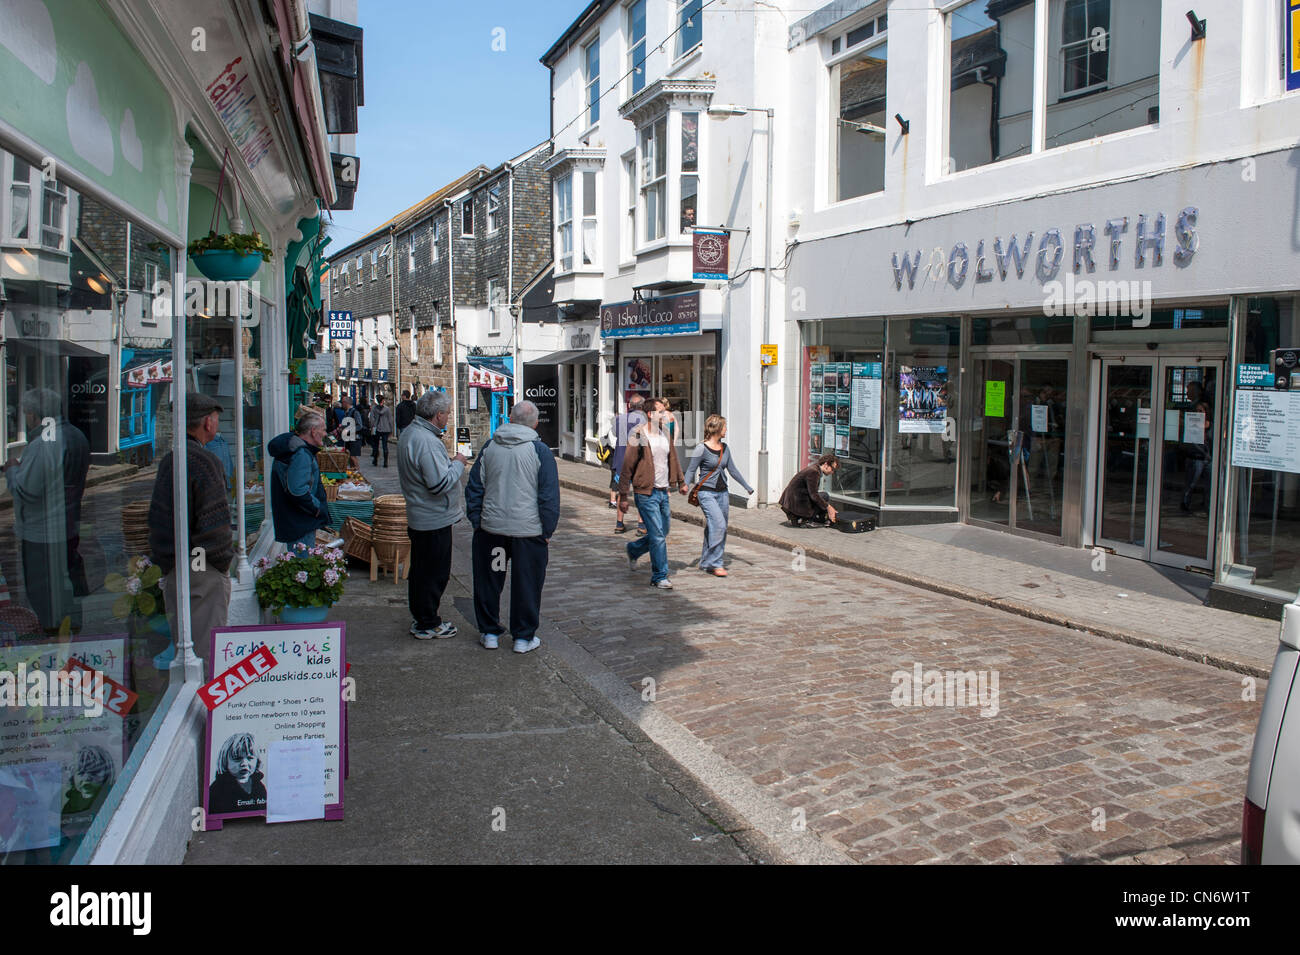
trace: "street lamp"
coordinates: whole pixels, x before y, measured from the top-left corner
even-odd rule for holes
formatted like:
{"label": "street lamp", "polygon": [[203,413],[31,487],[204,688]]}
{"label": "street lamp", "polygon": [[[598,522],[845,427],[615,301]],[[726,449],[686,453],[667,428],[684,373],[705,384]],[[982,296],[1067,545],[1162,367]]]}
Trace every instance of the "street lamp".
{"label": "street lamp", "polygon": [[[769,344],[770,334],[772,209],[773,145],[774,109],[730,104],[709,105],[706,112],[709,116],[724,120],[731,117],[755,113],[765,114],[767,119],[767,164],[764,241],[764,291],[762,343]],[[761,418],[760,446],[757,463],[758,495],[758,505],[765,508],[768,504],[769,466],[768,437],[768,366],[760,366]]]}

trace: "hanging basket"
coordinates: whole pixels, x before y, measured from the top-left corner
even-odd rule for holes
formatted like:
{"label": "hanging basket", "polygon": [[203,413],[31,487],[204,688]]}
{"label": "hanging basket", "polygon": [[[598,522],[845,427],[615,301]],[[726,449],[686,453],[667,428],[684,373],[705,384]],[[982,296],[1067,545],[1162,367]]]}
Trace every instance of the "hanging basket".
{"label": "hanging basket", "polygon": [[247,281],[257,273],[264,261],[262,255],[255,253],[246,254],[231,250],[210,250],[190,254],[199,271],[207,278],[213,281]]}

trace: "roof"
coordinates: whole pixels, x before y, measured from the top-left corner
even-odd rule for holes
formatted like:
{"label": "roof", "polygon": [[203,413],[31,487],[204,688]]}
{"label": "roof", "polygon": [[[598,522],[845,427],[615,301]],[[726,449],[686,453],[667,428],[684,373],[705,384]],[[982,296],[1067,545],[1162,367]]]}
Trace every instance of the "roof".
{"label": "roof", "polygon": [[615,5],[618,0],[592,0],[579,16],[540,59],[541,64],[553,69],[555,63],[580,35],[603,15],[606,10]]}
{"label": "roof", "polygon": [[357,249],[370,243],[383,234],[403,228],[427,214],[445,199],[462,191],[468,186],[481,179],[490,172],[487,167],[481,164],[408,208],[400,212],[347,246],[334,252],[329,258],[331,260],[346,256]]}

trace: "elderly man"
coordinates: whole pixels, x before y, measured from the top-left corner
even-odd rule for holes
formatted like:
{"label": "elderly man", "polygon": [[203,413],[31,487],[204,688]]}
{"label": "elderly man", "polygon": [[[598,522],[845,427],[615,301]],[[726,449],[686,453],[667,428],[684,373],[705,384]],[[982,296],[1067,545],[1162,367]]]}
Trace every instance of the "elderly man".
{"label": "elderly man", "polygon": [[510,411],[509,423],[500,427],[480,453],[471,472],[465,494],[467,515],[474,528],[472,551],[475,613],[483,647],[495,650],[503,630],[498,617],[507,559],[511,570],[510,623],[514,652],[525,653],[537,648],[541,640],[535,635],[539,624],[541,596],[548,559],[548,543],[555,530],[559,514],[558,470],[552,453],[536,432],[538,409],[531,401],[520,401]]}
{"label": "elderly man", "polygon": [[60,396],[52,390],[37,387],[24,393],[20,402],[26,424],[27,445],[18,461],[12,458],[6,466],[7,483],[13,499],[14,531],[20,546],[26,597],[46,632],[58,633],[66,622],[74,632],[81,627],[80,599],[88,592],[84,563],[79,550],[80,514],[90,458],[89,443],[82,432],[66,420]]}
{"label": "elderly man", "polygon": [[296,544],[314,547],[317,530],[328,526],[330,520],[317,456],[324,441],[326,426],[324,416],[315,410],[299,415],[293,431],[279,435],[268,443],[268,452],[275,461],[270,482],[272,514],[276,540],[287,544],[292,550]]}
{"label": "elderly man", "polygon": [[[226,626],[231,587],[228,571],[235,555],[230,527],[230,509],[223,467],[216,457],[203,447],[218,433],[222,405],[210,396],[192,392],[186,395],[184,412],[187,427],[186,464],[189,540],[191,552],[201,547],[202,569],[189,569],[190,618],[193,642],[199,657],[206,657],[212,629]],[[173,616],[177,606],[175,530],[173,499],[173,454],[167,453],[159,463],[149,512],[150,548],[154,560],[163,572],[164,592],[169,615]],[[177,634],[173,617],[173,634]]]}
{"label": "elderly man", "polygon": [[422,394],[416,404],[416,418],[401,433],[397,444],[398,474],[406,505],[409,538],[411,542],[408,602],[413,618],[410,632],[417,639],[449,638],[457,633],[456,627],[439,616],[439,604],[449,578],[452,553],[452,526],[463,517],[459,485],[467,459],[461,453],[450,457],[443,440],[450,414],[451,398],[446,392],[430,390]]}

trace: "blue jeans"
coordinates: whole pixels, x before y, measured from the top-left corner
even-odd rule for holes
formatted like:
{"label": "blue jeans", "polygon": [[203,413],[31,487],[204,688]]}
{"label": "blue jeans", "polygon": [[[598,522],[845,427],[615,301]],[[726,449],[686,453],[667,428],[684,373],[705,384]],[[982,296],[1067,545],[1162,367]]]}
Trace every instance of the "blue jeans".
{"label": "blue jeans", "polygon": [[701,488],[698,496],[705,521],[703,545],[699,566],[703,570],[722,567],[729,515],[729,492],[725,491],[720,492]]}
{"label": "blue jeans", "polygon": [[292,553],[297,543],[302,543],[309,549],[315,546],[316,538],[316,530],[314,529],[295,541],[288,542],[285,547]]}
{"label": "blue jeans", "polygon": [[634,494],[640,518],[647,526],[647,535],[627,544],[627,551],[630,557],[638,558],[649,552],[652,564],[652,584],[668,578],[668,565],[666,541],[671,519],[670,513],[669,494],[666,489],[656,488],[650,495]]}

